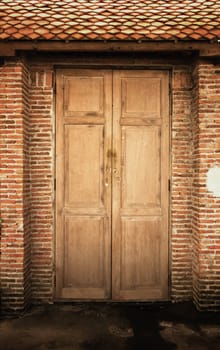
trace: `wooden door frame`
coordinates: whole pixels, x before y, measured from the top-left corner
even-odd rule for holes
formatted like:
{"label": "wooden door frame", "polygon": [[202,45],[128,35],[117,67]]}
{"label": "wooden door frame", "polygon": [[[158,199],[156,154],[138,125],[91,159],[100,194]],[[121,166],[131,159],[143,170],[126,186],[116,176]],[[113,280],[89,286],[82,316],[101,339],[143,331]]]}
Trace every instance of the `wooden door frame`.
{"label": "wooden door frame", "polygon": [[[169,64],[170,65],[152,65],[136,62],[132,64],[125,59],[124,64],[111,64],[108,62],[103,62],[103,64],[95,64],[90,58],[88,64],[83,63],[79,65],[79,62],[67,65],[63,64],[58,65],[54,65],[54,76],[53,103],[54,116],[53,125],[54,134],[53,141],[54,158],[53,167],[53,180],[54,184],[53,197],[54,208],[53,213],[54,217],[53,222],[54,231],[53,238],[53,287],[52,285],[53,293],[53,301],[62,301],[62,299],[56,297],[56,228],[56,120],[57,116],[56,105],[56,100],[57,96],[56,89],[57,70],[74,69],[92,69],[96,70],[107,69],[114,71],[115,70],[143,70],[152,71],[150,70],[159,71],[167,71],[169,76],[169,99],[168,106],[169,110],[168,147],[169,155],[168,160],[169,178],[168,201],[169,205],[168,212],[168,277],[168,297],[167,301],[171,299],[171,270],[172,266],[171,261],[171,206],[172,185],[171,180],[172,160],[171,156],[172,152],[172,141],[171,137],[172,117],[172,107],[173,103],[172,98],[172,84],[173,66]],[[116,302],[110,299],[108,302]]]}

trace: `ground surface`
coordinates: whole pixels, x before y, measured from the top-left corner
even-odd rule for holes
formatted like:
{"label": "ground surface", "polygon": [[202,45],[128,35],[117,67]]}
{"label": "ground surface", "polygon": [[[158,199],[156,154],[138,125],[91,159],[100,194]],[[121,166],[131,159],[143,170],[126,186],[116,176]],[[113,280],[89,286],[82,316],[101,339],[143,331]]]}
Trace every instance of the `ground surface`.
{"label": "ground surface", "polygon": [[169,304],[165,305],[151,304],[112,304],[96,303],[78,304],[54,305],[32,308],[29,312],[19,318],[7,319],[3,317],[0,321],[0,350],[45,350],[50,349],[59,350],[120,350],[124,349],[147,350],[220,350],[220,313],[198,313],[191,304]]}

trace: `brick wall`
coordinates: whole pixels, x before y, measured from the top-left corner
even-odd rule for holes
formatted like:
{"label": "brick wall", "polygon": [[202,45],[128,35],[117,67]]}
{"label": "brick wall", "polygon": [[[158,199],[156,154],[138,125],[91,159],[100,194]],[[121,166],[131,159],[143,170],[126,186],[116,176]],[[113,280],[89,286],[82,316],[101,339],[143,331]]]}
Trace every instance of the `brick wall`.
{"label": "brick wall", "polygon": [[52,67],[44,65],[30,67],[31,75],[30,100],[30,145],[29,150],[30,154],[31,198],[31,232],[32,250],[31,255],[32,265],[31,269],[32,275],[32,301],[35,303],[51,301],[53,296],[53,146],[53,109]]}
{"label": "brick wall", "polygon": [[[0,69],[0,103],[1,137],[0,151],[1,155],[1,215],[3,222],[1,237],[1,279],[2,301],[4,307],[19,310],[27,306],[29,302],[36,303],[47,303],[53,301],[54,239],[54,195],[53,190],[54,152],[53,127],[55,119],[53,89],[53,63],[40,62],[29,60],[28,64],[23,60],[13,59],[7,61]],[[171,299],[175,301],[194,299],[199,308],[219,308],[220,236],[219,200],[208,191],[206,186],[208,169],[219,164],[220,143],[218,135],[220,107],[219,99],[220,83],[219,76],[215,72],[215,66],[207,63],[196,64],[192,73],[193,64],[183,64],[174,61],[165,63],[172,69],[171,134],[171,171],[170,262]],[[165,61],[157,61],[158,66],[162,65]]]}
{"label": "brick wall", "polygon": [[0,69],[0,128],[1,136],[0,143],[1,165],[0,210],[0,214],[2,219],[1,240],[1,299],[3,309],[21,310],[28,306],[30,299],[30,276],[29,272],[30,258],[30,241],[29,237],[30,227],[29,202],[30,193],[29,186],[29,152],[28,148],[29,140],[28,134],[29,130],[29,109],[28,76],[28,68],[23,60],[8,60]]}
{"label": "brick wall", "polygon": [[191,66],[175,66],[173,70],[172,89],[172,109],[173,107],[171,126],[171,177],[172,181],[171,202],[171,287],[172,297],[175,301],[192,299],[192,257],[191,212],[191,191],[192,169],[192,155],[191,111],[192,95],[192,89]]}
{"label": "brick wall", "polygon": [[29,146],[30,116],[30,97],[29,93],[30,89],[29,83],[30,77],[28,64],[24,63],[22,66],[22,103],[23,105],[22,110],[23,132],[23,213],[24,247],[24,298],[25,302],[24,307],[28,307],[31,301],[31,238],[30,234],[31,230],[31,220],[30,205],[31,201],[30,184],[30,167]]}
{"label": "brick wall", "polygon": [[[193,285],[194,299],[197,306],[202,310],[220,309],[220,193],[207,189],[216,182],[214,178],[209,185],[207,175],[211,168],[220,169],[220,74],[216,72],[216,66],[208,62],[199,62],[194,69],[194,85],[193,118],[193,188],[192,208],[193,218],[192,222],[193,234]],[[220,183],[220,174],[218,173],[217,183]]]}

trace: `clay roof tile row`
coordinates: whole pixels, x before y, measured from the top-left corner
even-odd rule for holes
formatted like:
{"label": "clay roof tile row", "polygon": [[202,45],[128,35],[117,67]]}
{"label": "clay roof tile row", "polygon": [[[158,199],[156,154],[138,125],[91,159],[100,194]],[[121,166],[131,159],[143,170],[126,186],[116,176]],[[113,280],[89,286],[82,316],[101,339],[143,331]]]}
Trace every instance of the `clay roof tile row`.
{"label": "clay roof tile row", "polygon": [[14,1],[8,0],[2,0],[0,3],[0,40],[93,40],[216,40],[220,39],[220,0],[161,0],[157,1],[149,0],[119,0],[115,1],[111,0],[92,0],[88,1],[80,0],[65,0],[61,1],[53,0],[18,0]]}

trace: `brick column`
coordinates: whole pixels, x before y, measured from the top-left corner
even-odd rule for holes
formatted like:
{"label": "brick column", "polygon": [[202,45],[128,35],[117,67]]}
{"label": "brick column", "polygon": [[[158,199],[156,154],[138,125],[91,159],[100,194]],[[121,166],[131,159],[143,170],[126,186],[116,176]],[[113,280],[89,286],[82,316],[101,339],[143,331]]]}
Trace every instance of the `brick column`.
{"label": "brick column", "polygon": [[191,66],[176,66],[173,71],[173,92],[172,135],[172,139],[171,143],[172,147],[172,169],[171,214],[171,264],[172,268],[171,277],[171,292],[172,300],[176,301],[192,299],[192,255],[191,222],[191,178],[192,174],[191,151],[191,144],[192,140],[191,129],[191,93],[192,89]]}
{"label": "brick column", "polygon": [[53,200],[54,196],[53,187],[53,160],[53,124],[54,120],[53,113],[53,67],[44,63],[34,64],[30,63],[31,80],[30,99],[30,116],[31,120],[30,141],[31,194],[31,231],[32,249],[31,253],[32,257],[32,303],[47,303],[53,301],[53,224],[54,220],[53,216],[54,204]]}
{"label": "brick column", "polygon": [[194,73],[193,114],[193,174],[192,197],[192,204],[193,252],[193,285],[194,301],[199,310],[215,310],[220,309],[220,74],[218,73],[215,65],[208,62],[199,62],[195,68]]}
{"label": "brick column", "polygon": [[22,310],[29,305],[31,288],[30,287],[30,244],[29,233],[30,229],[29,206],[29,175],[28,134],[29,124],[28,111],[29,107],[28,96],[28,70],[24,62],[18,59],[9,59],[0,68],[0,162],[1,174],[0,197],[0,214],[2,222],[1,235],[0,239],[1,245],[1,283],[0,287],[1,293],[1,306],[3,311],[17,312]]}

